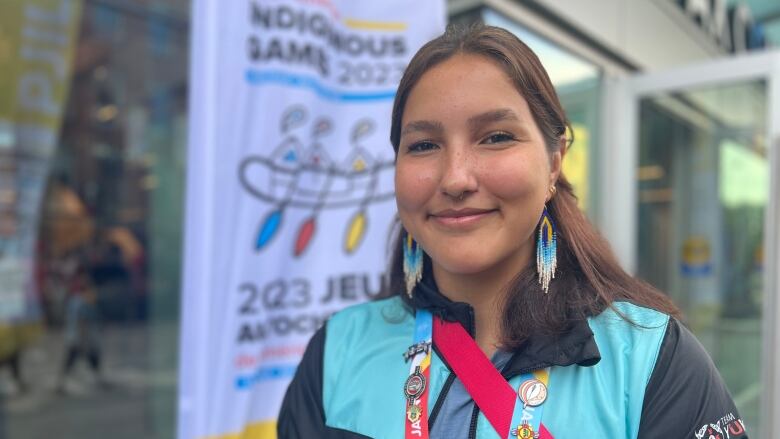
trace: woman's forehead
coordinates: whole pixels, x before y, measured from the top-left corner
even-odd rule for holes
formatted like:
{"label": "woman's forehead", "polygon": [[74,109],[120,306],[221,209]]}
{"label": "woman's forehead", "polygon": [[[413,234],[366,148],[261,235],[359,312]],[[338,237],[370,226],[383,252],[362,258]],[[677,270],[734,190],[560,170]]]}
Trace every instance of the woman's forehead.
{"label": "woman's forehead", "polygon": [[524,119],[530,115],[527,103],[512,81],[496,63],[482,56],[468,55],[458,55],[435,66],[423,74],[408,96],[404,110],[403,119],[404,126],[411,121],[422,118],[436,120],[447,115],[459,114],[470,125],[491,121],[517,119]]}
{"label": "woman's forehead", "polygon": [[433,66],[425,71],[418,80],[418,84],[425,81],[433,82],[437,82],[444,78],[456,78],[463,79],[483,77],[489,77],[495,80],[501,80],[502,83],[508,84],[512,84],[512,80],[503,69],[499,63],[489,57],[481,55],[465,53],[459,53]]}

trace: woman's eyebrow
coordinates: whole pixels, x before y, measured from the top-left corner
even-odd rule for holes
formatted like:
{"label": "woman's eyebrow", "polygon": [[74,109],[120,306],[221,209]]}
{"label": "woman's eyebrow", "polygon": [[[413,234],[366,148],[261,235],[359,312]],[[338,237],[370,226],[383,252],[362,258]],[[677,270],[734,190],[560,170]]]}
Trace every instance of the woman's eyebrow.
{"label": "woman's eyebrow", "polygon": [[468,119],[468,125],[473,130],[478,128],[486,124],[491,123],[508,120],[511,121],[518,121],[520,120],[517,115],[513,110],[507,108],[501,109],[493,110],[473,116]]}
{"label": "woman's eyebrow", "polygon": [[[486,124],[501,121],[517,121],[521,120],[513,110],[506,108],[489,111],[470,117],[467,122],[471,129],[475,130]],[[404,126],[401,136],[416,132],[424,132],[428,133],[439,134],[443,132],[444,128],[442,123],[437,121],[423,120],[410,122]]]}
{"label": "woman's eyebrow", "polygon": [[421,120],[419,121],[414,121],[407,124],[403,129],[401,133],[401,136],[416,132],[425,132],[429,133],[438,134],[442,133],[444,130],[443,123],[436,121]]}

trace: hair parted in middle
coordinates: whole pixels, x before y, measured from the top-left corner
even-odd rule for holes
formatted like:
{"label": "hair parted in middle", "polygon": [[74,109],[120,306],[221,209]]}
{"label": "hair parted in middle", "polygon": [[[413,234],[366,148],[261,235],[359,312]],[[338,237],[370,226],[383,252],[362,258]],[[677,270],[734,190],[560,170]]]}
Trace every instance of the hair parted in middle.
{"label": "hair parted in middle", "polygon": [[[679,317],[679,311],[668,297],[648,284],[631,276],[622,269],[607,242],[590,223],[579,207],[571,185],[561,173],[556,183],[557,192],[547,204],[547,210],[554,219],[558,233],[558,267],[555,279],[549,286],[549,294],[542,293],[533,264],[520,269],[506,291],[502,315],[502,345],[509,349],[517,348],[533,334],[553,335],[566,331],[574,321],[598,314],[617,301],[628,301]],[[571,144],[570,125],[549,76],[534,52],[512,33],[501,28],[477,24],[470,26],[449,26],[445,33],[425,44],[412,58],[401,79],[393,106],[390,139],[397,157],[400,141],[403,115],[408,97],[422,76],[432,68],[459,54],[483,56],[501,68],[527,103],[535,121],[543,136],[549,155]],[[389,283],[383,297],[400,294],[409,306],[416,307],[426,302],[418,293],[412,298],[406,297],[402,264],[403,228],[399,226],[390,267]],[[425,255],[425,264],[430,265],[429,257]]]}

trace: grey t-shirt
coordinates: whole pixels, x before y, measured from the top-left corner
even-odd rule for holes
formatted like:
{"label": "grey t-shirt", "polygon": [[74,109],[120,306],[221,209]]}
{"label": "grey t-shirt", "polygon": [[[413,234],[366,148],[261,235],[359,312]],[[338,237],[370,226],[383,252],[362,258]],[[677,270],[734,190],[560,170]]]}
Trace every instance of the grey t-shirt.
{"label": "grey t-shirt", "polygon": [[[474,404],[473,400],[460,379],[456,377],[451,386],[449,391],[446,395],[430,433],[430,439],[468,439],[469,430],[473,411]],[[511,353],[499,350],[497,350],[490,360],[499,371],[504,367],[511,357]]]}

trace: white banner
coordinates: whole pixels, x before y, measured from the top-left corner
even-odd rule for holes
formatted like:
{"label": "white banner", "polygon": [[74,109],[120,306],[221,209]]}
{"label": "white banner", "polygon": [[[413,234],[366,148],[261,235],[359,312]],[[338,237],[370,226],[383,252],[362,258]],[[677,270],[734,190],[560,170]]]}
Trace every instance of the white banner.
{"label": "white banner", "polygon": [[388,257],[388,236],[396,210],[393,195],[393,152],[388,138],[392,102],[401,74],[414,52],[425,42],[443,32],[446,16],[444,1],[399,0],[376,2],[356,0],[195,0],[193,8],[192,59],[186,239],[182,305],[179,420],[179,439],[275,437],[275,420],[282,398],[310,336],[332,312],[351,304],[370,299],[379,292]]}

